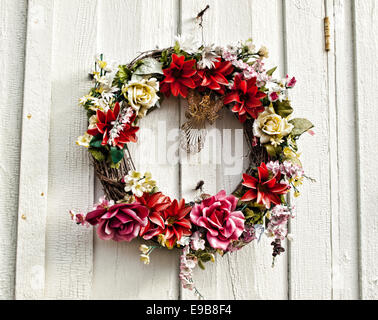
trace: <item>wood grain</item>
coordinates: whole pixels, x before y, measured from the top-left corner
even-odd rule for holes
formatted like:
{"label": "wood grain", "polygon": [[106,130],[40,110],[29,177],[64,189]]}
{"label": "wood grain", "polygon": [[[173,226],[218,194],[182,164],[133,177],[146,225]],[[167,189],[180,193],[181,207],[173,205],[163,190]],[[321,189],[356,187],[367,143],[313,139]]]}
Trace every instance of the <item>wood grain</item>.
{"label": "wood grain", "polygon": [[330,128],[328,92],[327,57],[324,47],[324,23],[325,9],[323,1],[290,1],[284,0],[287,73],[296,76],[298,83],[291,95],[294,111],[294,117],[302,117],[311,119],[315,126],[316,136],[312,137],[308,134],[301,137],[298,145],[302,153],[301,160],[307,175],[317,179],[316,184],[307,182],[301,187],[302,193],[301,197],[296,203],[297,217],[292,221],[291,231],[296,239],[290,244],[289,273],[289,299],[330,299],[332,290],[331,241],[330,174],[331,170],[329,149],[330,143]]}
{"label": "wood grain", "polygon": [[357,196],[358,192],[357,181],[356,133],[356,121],[354,82],[354,67],[352,15],[352,1],[337,1],[326,1],[326,15],[330,17],[331,29],[331,51],[328,55],[328,69],[329,83],[328,87],[329,101],[330,142],[330,184],[331,206],[331,225],[332,235],[331,239],[332,251],[332,299],[357,299],[359,295],[358,269],[358,227],[350,226],[358,226],[357,205],[358,205]]}
{"label": "wood grain", "polygon": [[359,229],[360,235],[359,239],[360,251],[360,294],[362,299],[378,299],[378,270],[377,266],[378,238],[378,219],[375,208],[378,204],[377,189],[375,183],[378,167],[377,157],[378,141],[376,103],[378,96],[375,86],[377,82],[377,68],[376,59],[378,48],[377,40],[378,30],[378,10],[376,1],[372,0],[364,1],[354,1],[353,11],[354,23],[356,86],[357,128],[358,146],[358,153],[359,193]]}
{"label": "wood grain", "polygon": [[28,4],[27,35],[26,48],[24,98],[21,157],[20,170],[18,227],[17,244],[16,289],[15,296],[19,299],[40,299],[44,297],[45,281],[45,241],[47,210],[47,197],[41,195],[46,193],[48,189],[49,136],[50,122],[51,92],[51,62],[53,7],[53,2],[46,0],[31,0]]}
{"label": "wood grain", "polygon": [[78,98],[87,93],[91,84],[88,80],[88,66],[92,66],[96,47],[97,22],[96,9],[96,1],[87,0],[71,1],[56,1],[54,7],[54,30],[52,50],[52,67],[51,80],[52,88],[51,101],[49,165],[49,180],[48,191],[45,196],[48,200],[48,210],[46,236],[46,274],[45,297],[51,299],[57,298],[70,299],[85,299],[90,297],[91,290],[93,262],[92,229],[78,226],[69,219],[69,209],[86,210],[90,209],[93,203],[93,193],[94,187],[93,172],[86,149],[75,144],[76,139],[87,130],[86,112],[78,104]]}
{"label": "wood grain", "polygon": [[0,143],[1,147],[0,160],[0,243],[0,299],[12,299],[14,295],[15,269],[17,233],[18,188],[20,156],[22,112],[23,96],[24,62],[26,31],[26,13],[27,5],[26,1],[16,1],[1,0],[0,5],[0,67],[2,74],[0,84]]}

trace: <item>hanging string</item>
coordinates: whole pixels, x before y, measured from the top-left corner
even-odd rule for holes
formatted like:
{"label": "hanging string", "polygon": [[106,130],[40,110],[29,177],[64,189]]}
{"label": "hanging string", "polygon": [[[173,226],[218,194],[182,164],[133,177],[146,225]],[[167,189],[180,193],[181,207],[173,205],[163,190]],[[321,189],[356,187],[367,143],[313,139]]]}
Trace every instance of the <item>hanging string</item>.
{"label": "hanging string", "polygon": [[208,4],[204,9],[199,12],[196,18],[199,24],[199,26],[201,29],[202,45],[204,44],[204,37],[203,20],[203,16],[204,14],[210,7]]}

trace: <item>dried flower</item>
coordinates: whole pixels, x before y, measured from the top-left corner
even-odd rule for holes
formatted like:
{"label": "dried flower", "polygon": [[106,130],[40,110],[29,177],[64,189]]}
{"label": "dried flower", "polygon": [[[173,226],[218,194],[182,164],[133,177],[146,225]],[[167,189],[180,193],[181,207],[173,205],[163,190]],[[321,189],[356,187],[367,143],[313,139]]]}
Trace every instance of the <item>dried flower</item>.
{"label": "dried flower", "polygon": [[263,46],[259,49],[258,54],[261,58],[267,58],[269,57],[269,53],[267,48],[264,46]]}

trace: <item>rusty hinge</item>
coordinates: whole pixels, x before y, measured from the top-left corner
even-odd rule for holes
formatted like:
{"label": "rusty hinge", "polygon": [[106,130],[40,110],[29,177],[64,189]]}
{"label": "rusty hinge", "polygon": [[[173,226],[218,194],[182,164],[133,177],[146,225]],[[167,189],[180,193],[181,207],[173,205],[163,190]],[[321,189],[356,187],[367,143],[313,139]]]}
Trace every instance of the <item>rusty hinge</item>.
{"label": "rusty hinge", "polygon": [[324,22],[325,41],[325,49],[327,52],[331,50],[331,40],[330,21],[329,16],[325,17]]}

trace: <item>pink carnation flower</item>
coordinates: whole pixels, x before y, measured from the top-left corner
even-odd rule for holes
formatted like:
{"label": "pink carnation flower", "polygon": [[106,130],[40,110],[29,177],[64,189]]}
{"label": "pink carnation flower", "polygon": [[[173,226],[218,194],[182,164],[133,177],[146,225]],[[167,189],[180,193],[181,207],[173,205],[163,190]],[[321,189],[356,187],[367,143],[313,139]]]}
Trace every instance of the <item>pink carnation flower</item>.
{"label": "pink carnation flower", "polygon": [[145,227],[148,223],[148,219],[149,209],[139,204],[136,203],[132,204],[117,204],[108,208],[104,206],[99,206],[93,211],[88,213],[85,220],[92,225],[97,225],[98,223],[97,233],[100,238],[104,240],[108,240],[112,239],[115,241],[130,241],[137,237],[139,234],[141,227]]}
{"label": "pink carnation flower", "polygon": [[235,211],[237,205],[238,199],[231,195],[227,196],[224,190],[218,193],[217,195],[205,200],[200,204],[195,205],[192,210],[190,216],[192,223],[207,230],[206,236],[210,246],[216,249],[220,249],[226,251],[228,246],[232,240],[238,240],[244,230],[245,217],[241,211]]}

